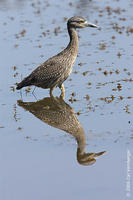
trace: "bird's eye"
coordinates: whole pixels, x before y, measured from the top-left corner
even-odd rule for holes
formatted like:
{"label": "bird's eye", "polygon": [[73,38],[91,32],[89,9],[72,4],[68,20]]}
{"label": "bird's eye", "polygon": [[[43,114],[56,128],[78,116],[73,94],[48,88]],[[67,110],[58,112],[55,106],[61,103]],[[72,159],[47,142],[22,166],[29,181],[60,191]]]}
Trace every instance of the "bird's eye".
{"label": "bird's eye", "polygon": [[82,24],[86,21],[80,21],[79,24]]}

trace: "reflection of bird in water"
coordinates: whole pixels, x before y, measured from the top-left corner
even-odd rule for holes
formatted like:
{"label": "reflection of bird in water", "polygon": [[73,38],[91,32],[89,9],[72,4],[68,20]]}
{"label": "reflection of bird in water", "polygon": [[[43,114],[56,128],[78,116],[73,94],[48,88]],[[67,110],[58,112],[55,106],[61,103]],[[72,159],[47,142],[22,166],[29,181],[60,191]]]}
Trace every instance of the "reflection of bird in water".
{"label": "reflection of bird in water", "polygon": [[78,145],[77,152],[77,159],[80,164],[85,165],[90,165],[97,161],[96,160],[95,157],[97,157],[105,153],[105,150],[104,152],[94,153],[85,153],[86,139],[84,131],[73,110],[69,105],[65,103],[65,101],[61,98],[43,98],[45,99],[35,102],[23,102],[20,100],[18,101],[18,105],[22,107],[26,110],[27,110],[33,114],[38,118],[46,123],[51,126],[65,131],[72,135],[76,140]]}
{"label": "reflection of bird in water", "polygon": [[69,76],[71,74],[72,68],[76,59],[78,52],[78,36],[75,28],[79,28],[92,27],[96,28],[97,26],[93,24],[88,22],[82,17],[73,17],[68,20],[67,24],[68,32],[70,37],[70,41],[67,47],[61,52],[55,56],[49,59],[34,70],[31,74],[18,84],[16,89],[20,89],[24,87],[34,85],[43,88],[50,88],[50,96],[52,96],[52,91],[53,93],[54,88],[59,87],[61,90],[61,95],[64,99],[65,92],[63,83]]}

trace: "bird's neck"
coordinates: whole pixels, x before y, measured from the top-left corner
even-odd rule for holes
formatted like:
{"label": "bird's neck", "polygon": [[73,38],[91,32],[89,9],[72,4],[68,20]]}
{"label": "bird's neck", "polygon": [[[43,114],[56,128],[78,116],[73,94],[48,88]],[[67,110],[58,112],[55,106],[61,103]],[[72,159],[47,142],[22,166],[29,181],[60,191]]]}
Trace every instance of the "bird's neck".
{"label": "bird's neck", "polygon": [[86,139],[86,138],[83,128],[80,126],[75,134],[72,135],[75,137],[75,138],[77,142],[79,153],[80,155],[85,153]]}
{"label": "bird's neck", "polygon": [[85,151],[86,142],[86,138],[83,130],[82,131],[79,135],[78,134],[76,139],[77,141],[79,152],[81,154],[83,154]]}
{"label": "bird's neck", "polygon": [[74,53],[74,56],[77,56],[78,50],[78,35],[75,29],[73,28],[68,27],[68,32],[70,37],[70,41],[67,47],[68,50],[69,48],[69,52],[70,50],[73,55]]}

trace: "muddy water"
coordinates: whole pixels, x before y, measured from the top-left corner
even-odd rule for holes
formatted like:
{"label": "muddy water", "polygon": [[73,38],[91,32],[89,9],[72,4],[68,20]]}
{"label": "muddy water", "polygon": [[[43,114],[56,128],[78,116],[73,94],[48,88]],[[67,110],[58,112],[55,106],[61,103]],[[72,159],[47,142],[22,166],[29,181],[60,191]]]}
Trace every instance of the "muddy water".
{"label": "muddy water", "polygon": [[[132,188],[133,172],[133,150],[132,146],[133,134],[133,69],[132,65],[133,61],[133,12],[133,1],[116,0],[110,1],[53,1],[38,1],[0,0],[0,47],[1,51],[0,58],[1,63],[0,84],[0,186],[0,199],[4,200],[39,199],[75,199],[79,200],[98,199],[116,199],[120,200],[131,199],[133,194]],[[69,79],[65,82],[66,96],[64,101],[57,98],[53,99],[49,98],[49,90],[36,89],[33,97],[32,92],[33,88],[24,89],[20,92],[15,90],[15,84],[28,74],[37,66],[48,58],[60,51],[66,46],[69,40],[66,27],[66,19],[74,15],[82,15],[92,22],[97,24],[101,27],[101,31],[94,29],[86,29],[78,31],[80,37],[79,42],[79,54],[71,75]],[[54,92],[55,97],[58,96],[60,91],[57,88]]]}

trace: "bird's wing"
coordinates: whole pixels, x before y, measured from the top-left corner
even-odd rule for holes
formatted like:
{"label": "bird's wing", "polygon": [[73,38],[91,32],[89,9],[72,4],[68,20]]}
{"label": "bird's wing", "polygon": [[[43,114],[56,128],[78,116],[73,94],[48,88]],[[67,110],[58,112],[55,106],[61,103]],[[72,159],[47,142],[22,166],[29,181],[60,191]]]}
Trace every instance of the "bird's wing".
{"label": "bird's wing", "polygon": [[61,62],[53,59],[49,59],[49,60],[45,62],[38,67],[31,73],[30,78],[32,77],[32,82],[38,84],[45,83],[45,82],[47,83],[54,82],[59,79],[64,71],[64,67],[63,69]]}

